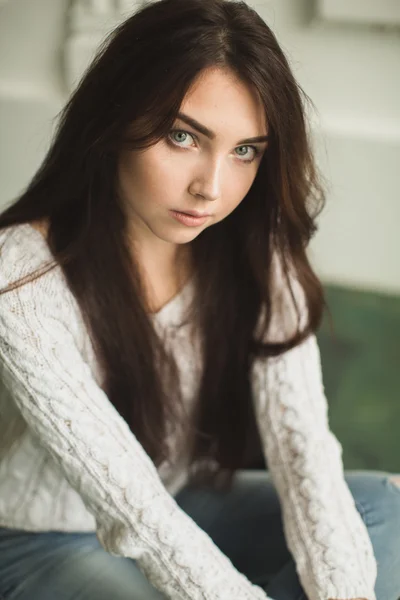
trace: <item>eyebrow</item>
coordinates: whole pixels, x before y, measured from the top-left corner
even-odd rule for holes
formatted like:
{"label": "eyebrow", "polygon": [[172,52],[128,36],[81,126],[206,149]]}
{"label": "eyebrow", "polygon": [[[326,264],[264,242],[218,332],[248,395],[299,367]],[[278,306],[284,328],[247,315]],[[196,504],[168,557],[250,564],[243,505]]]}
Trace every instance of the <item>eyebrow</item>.
{"label": "eyebrow", "polygon": [[[183,113],[179,112],[176,117],[181,120],[195,129],[210,139],[215,139],[216,135],[215,133],[191,117]],[[241,140],[237,143],[238,145],[242,144],[255,143],[267,142],[270,136],[266,135],[264,136],[259,136],[245,139]]]}

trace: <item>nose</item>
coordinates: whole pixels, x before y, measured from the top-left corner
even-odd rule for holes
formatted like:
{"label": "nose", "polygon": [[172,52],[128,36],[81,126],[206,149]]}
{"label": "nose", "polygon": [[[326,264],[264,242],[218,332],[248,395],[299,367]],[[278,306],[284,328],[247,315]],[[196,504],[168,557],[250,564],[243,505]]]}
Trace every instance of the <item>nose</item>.
{"label": "nose", "polygon": [[212,161],[207,161],[196,174],[191,183],[190,188],[190,193],[194,195],[199,195],[209,201],[215,201],[219,199],[221,195],[222,181],[222,166],[221,161],[214,160]]}

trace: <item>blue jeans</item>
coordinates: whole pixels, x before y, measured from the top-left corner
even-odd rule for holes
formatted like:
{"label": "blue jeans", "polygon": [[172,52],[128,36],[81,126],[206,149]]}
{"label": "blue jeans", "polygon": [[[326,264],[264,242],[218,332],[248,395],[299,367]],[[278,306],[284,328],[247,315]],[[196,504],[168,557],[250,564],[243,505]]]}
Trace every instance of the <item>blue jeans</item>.
{"label": "blue jeans", "polygon": [[[165,597],[148,583],[132,559],[111,556],[100,546],[95,533],[70,533],[52,532],[36,533],[0,528],[0,600],[160,600]],[[176,501],[213,540],[239,570],[253,582],[261,586],[275,600],[302,600],[306,598],[298,579],[294,562],[287,548],[282,528],[280,503],[267,471],[241,471],[236,476],[232,489],[225,493],[204,488],[199,490],[187,486],[177,494]],[[400,596],[400,483],[392,481],[388,473],[359,471],[346,473],[346,480],[370,535],[378,565],[376,592],[378,600],[397,600]]]}

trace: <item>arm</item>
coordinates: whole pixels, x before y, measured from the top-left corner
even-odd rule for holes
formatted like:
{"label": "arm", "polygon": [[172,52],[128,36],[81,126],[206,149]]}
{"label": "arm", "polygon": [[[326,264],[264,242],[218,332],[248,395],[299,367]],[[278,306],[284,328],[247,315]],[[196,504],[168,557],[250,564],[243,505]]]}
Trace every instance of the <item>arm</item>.
{"label": "arm", "polygon": [[[252,585],[232,564],[205,533],[181,510],[162,484],[154,464],[96,382],[90,369],[79,351],[79,337],[81,330],[78,313],[73,309],[73,299],[58,273],[54,271],[34,282],[0,296],[0,375],[31,430],[57,463],[68,481],[80,494],[86,506],[96,519],[97,535],[104,548],[111,554],[133,558],[151,583],[169,598],[191,600],[199,599],[222,600],[265,600],[267,596],[261,588]],[[7,283],[0,275],[1,289]]]}
{"label": "arm", "polygon": [[[294,558],[302,585],[311,600],[362,598],[368,600],[375,600],[374,587],[377,571],[372,547],[367,530],[359,514],[344,478],[340,444],[329,428],[327,400],[324,393],[319,350],[313,334],[300,345],[278,357],[256,361],[253,376],[255,410],[268,467],[281,501],[286,540]],[[283,329],[289,330],[294,323],[288,309],[288,296],[280,297],[277,303],[277,311],[270,329],[275,339],[282,338]],[[293,285],[303,319],[304,313],[300,290]]]}
{"label": "arm", "polygon": [[368,533],[345,481],[341,456],[341,447],[333,433],[329,430],[327,418],[327,405],[322,386],[319,353],[315,337],[311,336],[299,346],[279,357],[270,360],[268,365],[257,364],[254,375],[256,413],[265,454],[269,469],[281,501],[285,532],[288,546],[295,560],[301,582],[310,600],[365,598],[369,600],[375,600],[374,587],[376,576],[376,564]]}

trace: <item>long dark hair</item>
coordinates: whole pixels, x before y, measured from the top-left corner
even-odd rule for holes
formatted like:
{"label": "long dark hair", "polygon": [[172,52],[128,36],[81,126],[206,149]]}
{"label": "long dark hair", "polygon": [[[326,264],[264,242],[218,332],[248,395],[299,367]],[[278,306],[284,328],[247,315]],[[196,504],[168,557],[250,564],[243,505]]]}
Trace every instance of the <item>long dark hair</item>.
{"label": "long dark hair", "polygon": [[[82,311],[104,374],[104,391],[157,466],[167,457],[166,421],[182,418],[178,368],[164,347],[146,311],[143,288],[127,239],[127,221],[117,191],[117,166],[120,150],[128,144],[133,149],[148,148],[169,134],[187,89],[204,69],[214,66],[227,67],[260,94],[269,125],[270,142],[246,199],[225,219],[205,230],[191,243],[196,287],[191,315],[201,337],[203,368],[191,429],[191,465],[209,465],[193,471],[193,480],[205,477],[229,481],[235,470],[244,467],[250,459],[256,429],[252,401],[250,371],[255,357],[277,355],[299,344],[319,327],[324,305],[323,290],[307,259],[306,248],[316,229],[315,219],[324,203],[324,193],[314,161],[305,114],[310,101],[294,79],[287,60],[271,30],[254,10],[244,3],[221,0],[161,0],[146,6],[123,23],[109,36],[61,114],[58,129],[45,160],[22,195],[0,215],[0,228],[43,220],[48,222],[48,245]],[[303,289],[308,321],[294,329],[294,333],[278,343],[264,343],[271,319],[274,273],[272,256],[278,256],[290,291],[289,270]],[[255,335],[261,312],[265,315],[262,333]]]}

